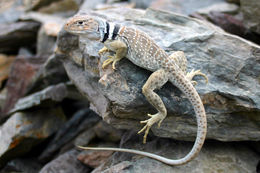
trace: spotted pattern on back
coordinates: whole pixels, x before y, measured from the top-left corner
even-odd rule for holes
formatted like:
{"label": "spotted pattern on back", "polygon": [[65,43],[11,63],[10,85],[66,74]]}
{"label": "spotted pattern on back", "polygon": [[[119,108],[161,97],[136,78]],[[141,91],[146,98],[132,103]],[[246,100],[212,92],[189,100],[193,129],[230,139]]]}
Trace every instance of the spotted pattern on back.
{"label": "spotted pattern on back", "polygon": [[133,29],[135,28],[125,27],[125,26],[120,29],[119,35],[119,39],[123,40],[126,44],[127,44],[128,48],[127,58],[135,64],[151,71],[155,71],[158,69],[163,68],[167,68],[171,66],[176,65],[174,61],[174,59],[169,59],[168,56],[165,51],[158,46],[147,34],[139,30]]}

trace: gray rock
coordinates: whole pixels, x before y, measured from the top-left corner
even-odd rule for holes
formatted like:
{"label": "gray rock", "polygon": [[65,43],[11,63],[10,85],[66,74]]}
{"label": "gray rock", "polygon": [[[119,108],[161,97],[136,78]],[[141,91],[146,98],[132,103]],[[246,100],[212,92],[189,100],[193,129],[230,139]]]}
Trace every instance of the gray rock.
{"label": "gray rock", "polygon": [[45,161],[49,159],[54,156],[54,153],[58,151],[62,147],[68,143],[75,138],[78,134],[84,130],[89,129],[95,125],[100,119],[99,116],[92,111],[87,108],[86,109],[80,110],[74,114],[74,116],[62,126],[56,134],[55,136],[50,142],[46,148],[42,153],[39,158],[41,161]]}
{"label": "gray rock", "polygon": [[65,84],[64,83],[60,83],[60,84],[52,86],[50,86],[45,89],[41,91],[24,97],[18,100],[18,102],[17,102],[12,110],[10,110],[9,114],[11,114],[15,112],[25,110],[43,104],[43,102],[53,101],[54,102],[59,102],[63,100],[64,98],[68,96],[68,90]]}
{"label": "gray rock", "polygon": [[85,10],[90,9],[88,10],[94,9],[98,6],[96,5],[103,4],[107,1],[103,0],[97,0],[93,1],[85,0],[84,1],[81,6],[80,9],[81,10]]}
{"label": "gray rock", "polygon": [[[208,131],[207,138],[225,141],[230,141],[251,140],[255,141],[260,140],[260,93],[258,89],[260,86],[259,80],[260,72],[260,47],[254,44],[236,36],[228,34],[221,29],[207,22],[171,13],[149,9],[146,11],[131,9],[112,9],[93,12],[94,15],[98,15],[118,22],[124,25],[132,26],[144,31],[148,34],[168,53],[178,50],[184,51],[188,60],[188,72],[192,69],[201,69],[202,72],[206,73],[209,79],[209,84],[205,85],[203,80],[199,76],[194,79],[198,81],[196,88],[201,97],[205,107],[208,119]],[[106,58],[108,53],[99,58],[97,51],[103,47],[101,43],[93,41],[80,37],[78,47],[72,47],[69,51],[65,52],[64,66],[70,79],[77,87],[89,100],[93,109],[107,122],[117,128],[126,129],[133,129],[137,131],[142,127],[138,121],[147,119],[147,113],[155,113],[155,111],[142,94],[141,89],[147,79],[151,73],[134,65],[126,59],[121,60],[116,66],[118,70],[112,71],[110,65],[102,71],[101,64]],[[158,91],[158,93],[168,109],[168,115],[159,129],[155,124],[152,128],[152,132],[157,136],[164,137],[168,137],[181,140],[194,140],[197,127],[193,110],[189,102],[177,88],[170,84],[167,84]],[[62,32],[58,40],[59,50],[64,50],[67,45],[76,45],[74,40],[67,40],[68,34]]]}
{"label": "gray rock", "polygon": [[47,164],[41,169],[39,173],[62,173],[86,173],[90,172],[90,168],[89,168],[77,160],[77,156],[79,153],[79,151],[75,150],[71,150],[61,155]]}
{"label": "gray rock", "polygon": [[91,128],[92,129],[88,129],[79,134],[75,139],[73,143],[75,147],[76,146],[87,146],[90,142],[90,141],[96,137],[95,131]]}
{"label": "gray rock", "polygon": [[200,14],[204,14],[206,15],[213,11],[215,12],[218,11],[216,12],[226,13],[230,13],[234,14],[238,12],[239,7],[238,5],[225,2],[219,2],[221,3],[217,3],[207,7],[199,9],[197,12]]}
{"label": "gray rock", "polygon": [[38,22],[29,22],[31,21],[24,22],[20,21],[22,22],[18,22],[9,24],[4,24],[4,23],[0,25],[0,53],[11,53],[13,54],[18,51],[19,47],[24,46],[30,46],[36,42],[36,38],[38,29],[39,29],[40,25]]}
{"label": "gray rock", "polygon": [[35,158],[19,158],[12,160],[8,162],[4,168],[0,171],[0,173],[12,173],[17,172],[34,173],[38,173],[42,166],[41,164],[37,162]]}
{"label": "gray rock", "polygon": [[112,142],[116,142],[120,141],[123,131],[121,130],[116,129],[111,126],[103,121],[102,121],[98,123],[97,123],[94,128],[93,128],[98,138],[102,139],[103,140]]}
{"label": "gray rock", "polygon": [[31,82],[31,84],[27,91],[26,95],[32,94],[38,91],[40,91],[50,86],[51,85],[55,85],[61,83],[65,83],[69,80],[67,76],[66,72],[64,68],[61,64],[61,61],[55,55],[51,55],[53,56],[50,56],[42,67],[39,71],[35,76]]}
{"label": "gray rock", "polygon": [[12,23],[18,21],[20,16],[20,15],[24,14],[24,9],[22,4],[22,0],[1,0],[0,5],[0,24],[8,23]]}
{"label": "gray rock", "polygon": [[240,0],[241,7],[241,11],[242,11],[244,17],[244,21],[247,27],[251,30],[259,34],[260,34],[260,9],[260,1],[256,0]]}
{"label": "gray rock", "polygon": [[16,157],[18,157],[31,150],[31,148],[51,135],[59,129],[65,120],[62,110],[59,107],[55,109],[46,109],[36,110],[28,112],[18,112],[13,114],[4,124],[0,126],[0,167],[1,167],[8,161]]}
{"label": "gray rock", "polygon": [[38,33],[37,42],[37,54],[39,55],[43,55],[47,56],[51,55],[54,51],[54,49],[56,45],[55,42],[56,44],[56,38],[55,36],[51,36],[47,35],[44,28],[42,26]]}
{"label": "gray rock", "polygon": [[[179,13],[185,15],[189,15],[202,8],[206,8],[215,4],[218,4],[223,2],[226,0],[206,0],[208,1],[202,0],[186,0],[185,3],[181,0],[154,0],[150,5],[149,3],[149,7],[156,9],[171,11],[175,13]],[[152,1],[146,0],[142,0],[145,1],[150,2]],[[136,0],[130,0],[133,1],[138,1]]]}
{"label": "gray rock", "polygon": [[[243,143],[224,143],[213,141],[211,142],[206,142],[198,157],[197,157],[192,161],[184,165],[178,166],[169,166],[158,161],[144,157],[126,153],[115,153],[111,159],[107,163],[97,168],[93,172],[100,170],[97,172],[107,173],[111,172],[116,173],[124,172],[125,173],[129,173],[133,172],[137,173],[150,172],[165,172],[184,173],[182,172],[197,173],[201,172],[206,173],[218,172],[239,173],[251,173],[256,171],[256,167],[260,157],[259,153],[258,155]],[[132,136],[125,135],[122,140],[123,142],[120,147],[127,148],[131,148],[140,149],[168,157],[168,158],[177,159],[182,157],[188,153],[191,148],[193,144],[189,142],[178,142],[173,140],[165,139],[155,139],[149,142],[145,145],[141,144],[142,139],[140,137]]]}

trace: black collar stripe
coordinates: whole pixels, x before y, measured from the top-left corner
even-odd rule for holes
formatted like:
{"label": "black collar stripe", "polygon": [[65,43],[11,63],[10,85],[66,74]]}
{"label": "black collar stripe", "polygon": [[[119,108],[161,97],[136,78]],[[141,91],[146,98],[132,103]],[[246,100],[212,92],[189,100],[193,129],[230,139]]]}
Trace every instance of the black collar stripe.
{"label": "black collar stripe", "polygon": [[108,38],[109,34],[109,29],[110,27],[108,22],[106,22],[106,31],[104,35],[104,37],[102,41],[103,44]]}
{"label": "black collar stripe", "polygon": [[112,36],[112,40],[114,40],[118,34],[120,27],[120,25],[116,24],[114,28],[113,35]]}

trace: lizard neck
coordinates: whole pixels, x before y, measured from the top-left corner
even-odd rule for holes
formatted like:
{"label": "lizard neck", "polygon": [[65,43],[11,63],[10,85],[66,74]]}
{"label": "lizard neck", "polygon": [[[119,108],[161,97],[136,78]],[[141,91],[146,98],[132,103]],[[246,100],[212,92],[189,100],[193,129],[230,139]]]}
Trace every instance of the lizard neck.
{"label": "lizard neck", "polygon": [[104,20],[100,20],[99,23],[98,30],[100,34],[100,40],[103,44],[107,39],[111,40],[115,40],[118,35],[118,33],[120,29],[120,25],[112,23],[113,22],[108,22]]}

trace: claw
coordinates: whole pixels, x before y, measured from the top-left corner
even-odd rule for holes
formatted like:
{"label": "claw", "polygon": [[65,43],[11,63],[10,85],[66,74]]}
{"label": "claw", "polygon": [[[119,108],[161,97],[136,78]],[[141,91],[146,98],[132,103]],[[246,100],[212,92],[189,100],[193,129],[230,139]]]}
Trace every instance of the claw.
{"label": "claw", "polygon": [[165,117],[162,113],[158,113],[153,115],[149,114],[147,115],[150,117],[152,117],[147,120],[141,121],[140,122],[141,124],[145,124],[146,122],[146,124],[139,132],[138,130],[138,134],[139,134],[145,131],[143,139],[143,143],[145,144],[146,142],[147,136],[149,132],[150,129],[154,123],[158,122],[158,126],[159,128],[161,124]]}
{"label": "claw", "polygon": [[192,78],[197,75],[199,75],[203,77],[204,77],[206,85],[208,82],[208,77],[203,73],[199,70],[194,71],[194,69],[192,69],[190,73],[189,71],[186,75],[187,78],[191,81],[194,86],[198,83],[196,81],[192,81]]}
{"label": "claw", "polygon": [[101,56],[101,54],[102,54],[109,51],[109,49],[105,47],[104,47],[98,51],[99,56]]}
{"label": "claw", "polygon": [[103,62],[102,67],[103,69],[107,66],[112,62],[114,62],[114,56],[108,56],[108,59]]}

